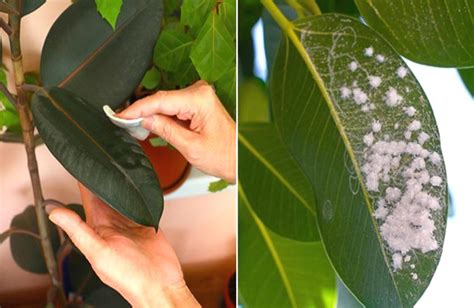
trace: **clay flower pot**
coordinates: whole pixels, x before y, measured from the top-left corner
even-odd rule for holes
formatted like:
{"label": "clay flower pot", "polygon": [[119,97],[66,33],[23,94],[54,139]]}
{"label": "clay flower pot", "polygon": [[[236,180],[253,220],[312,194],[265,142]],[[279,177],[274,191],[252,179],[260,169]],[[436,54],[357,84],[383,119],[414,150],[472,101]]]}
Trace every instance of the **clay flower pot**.
{"label": "clay flower pot", "polygon": [[189,175],[191,168],[191,166],[181,154],[176,150],[166,146],[153,147],[149,141],[150,138],[155,138],[156,136],[151,135],[145,140],[139,142],[147,156],[150,160],[159,179],[161,187],[165,195],[177,190],[182,185]]}

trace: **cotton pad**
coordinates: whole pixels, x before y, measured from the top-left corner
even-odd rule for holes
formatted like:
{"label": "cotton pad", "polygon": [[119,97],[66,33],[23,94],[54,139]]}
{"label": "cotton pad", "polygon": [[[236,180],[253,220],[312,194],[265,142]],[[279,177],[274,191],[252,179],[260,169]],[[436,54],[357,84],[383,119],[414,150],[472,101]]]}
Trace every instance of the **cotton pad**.
{"label": "cotton pad", "polygon": [[115,116],[116,113],[107,105],[103,105],[103,110],[108,118],[112,121],[112,123],[119,127],[126,129],[129,134],[135,138],[139,140],[145,140],[151,132],[141,126],[141,122],[143,121],[143,118],[130,119],[126,119],[120,118]]}

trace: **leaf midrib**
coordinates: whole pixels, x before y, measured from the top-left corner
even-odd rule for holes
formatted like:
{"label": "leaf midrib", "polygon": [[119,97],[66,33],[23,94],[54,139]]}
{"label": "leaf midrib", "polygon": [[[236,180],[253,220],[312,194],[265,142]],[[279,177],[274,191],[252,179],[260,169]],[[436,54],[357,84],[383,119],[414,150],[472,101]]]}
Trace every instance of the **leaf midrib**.
{"label": "leaf midrib", "polygon": [[238,190],[244,204],[247,208],[250,214],[258,228],[265,242],[274,261],[279,273],[286,291],[292,307],[298,307],[295,296],[288,277],[284,267],[283,263],[265,226],[261,221],[253,210],[251,205],[243,189],[242,185],[239,185]]}
{"label": "leaf midrib", "polygon": [[[119,171],[132,186],[137,192],[140,192],[139,188],[137,187],[135,183],[115,159],[98,143],[96,141],[87,131],[82,128],[66,110],[45,90],[41,89],[42,94],[48,98],[51,102],[54,107],[59,111],[75,126],[104,154],[110,161]],[[141,193],[138,194],[146,209],[152,218],[154,218],[154,216],[151,212],[147,205],[147,203]]]}
{"label": "leaf midrib", "polygon": [[[282,28],[291,41],[306,64],[325,100],[330,112],[331,116],[333,119],[350,157],[359,181],[361,185],[361,187],[369,212],[372,213],[371,203],[363,180],[361,171],[353,150],[351,145],[345,132],[344,127],[335,109],[334,104],[325,86],[326,85],[317,71],[315,66],[295,32],[294,30],[296,26],[294,22],[289,23],[290,27],[286,27]],[[379,242],[381,251],[386,265],[386,268],[390,276],[401,304],[403,301],[399,289],[389,265],[384,247],[384,244],[378,231],[377,232],[378,225],[372,215],[370,215],[373,225],[375,229],[375,233]],[[343,16],[346,18],[351,18],[347,16]]]}
{"label": "leaf midrib", "polygon": [[139,9],[122,24],[118,28],[114,30],[112,34],[104,41],[91,53],[71,72],[58,84],[59,87],[63,87],[67,85],[75,76],[81,72],[83,68],[84,68],[94,60],[98,54],[106,48],[110,42],[123,32],[124,29],[140,14],[146,9],[148,2],[145,2],[142,8]]}

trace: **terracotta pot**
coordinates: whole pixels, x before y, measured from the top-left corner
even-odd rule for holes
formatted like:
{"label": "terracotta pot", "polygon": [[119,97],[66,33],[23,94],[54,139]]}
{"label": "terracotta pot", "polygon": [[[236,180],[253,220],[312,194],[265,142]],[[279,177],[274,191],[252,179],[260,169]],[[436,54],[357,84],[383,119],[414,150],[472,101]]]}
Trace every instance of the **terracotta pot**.
{"label": "terracotta pot", "polygon": [[153,147],[149,141],[150,138],[154,138],[157,136],[151,136],[143,141],[139,141],[139,142],[152,164],[159,179],[161,187],[165,195],[177,190],[182,185],[189,175],[191,166],[179,152],[166,146]]}
{"label": "terracotta pot", "polygon": [[236,306],[236,274],[234,271],[229,277],[226,282],[226,285],[224,291],[224,297],[225,307],[228,308],[235,308]]}

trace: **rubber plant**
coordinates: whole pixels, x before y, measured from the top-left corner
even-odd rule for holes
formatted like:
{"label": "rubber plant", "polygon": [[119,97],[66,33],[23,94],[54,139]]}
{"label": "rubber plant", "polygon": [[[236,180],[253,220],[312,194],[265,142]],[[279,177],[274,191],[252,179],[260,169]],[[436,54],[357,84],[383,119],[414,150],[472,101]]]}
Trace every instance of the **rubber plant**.
{"label": "rubber plant", "polygon": [[[251,100],[246,88],[239,88],[239,301],[246,307],[359,307],[413,307],[428,287],[438,264],[442,252],[448,209],[447,181],[438,130],[429,101],[402,57],[428,65],[468,69],[474,66],[472,15],[474,4],[463,1],[433,1],[421,4],[412,1],[358,0],[353,1],[297,0],[277,1],[261,0],[260,5],[246,0],[240,11],[255,7],[263,24],[265,53],[268,65],[269,81],[258,89],[259,100]],[[249,67],[242,52],[238,58],[242,68]],[[247,70],[239,84],[247,85],[246,80],[252,79]],[[251,114],[250,110],[261,110],[260,114]]]}
{"label": "rubber plant", "polygon": [[136,140],[108,120],[102,110],[103,104],[119,110],[132,102],[145,88],[150,92],[162,89],[175,89],[186,86],[201,78],[214,85],[219,96],[231,114],[235,104],[235,0],[214,1],[170,0],[82,0],[74,1],[55,21],[48,34],[42,50],[39,76],[24,72],[20,39],[21,21],[23,17],[41,7],[45,0],[9,0],[0,2],[0,11],[8,13],[8,23],[0,18],[0,25],[9,38],[16,95],[7,90],[6,68],[2,65],[0,72],[0,129],[0,141],[24,143],[34,198],[33,204],[13,218],[9,229],[0,234],[0,243],[9,238],[13,258],[20,267],[30,272],[50,275],[51,286],[48,296],[48,305],[61,307],[78,304],[106,307],[129,306],[122,298],[98,279],[85,259],[64,234],[49,222],[45,210],[46,205],[64,206],[75,210],[84,218],[82,207],[75,204],[65,205],[60,201],[46,198],[43,194],[35,151],[36,147],[44,143],[66,170],[110,206],[133,221],[157,229],[163,208],[163,196],[158,179],[148,159]]}

